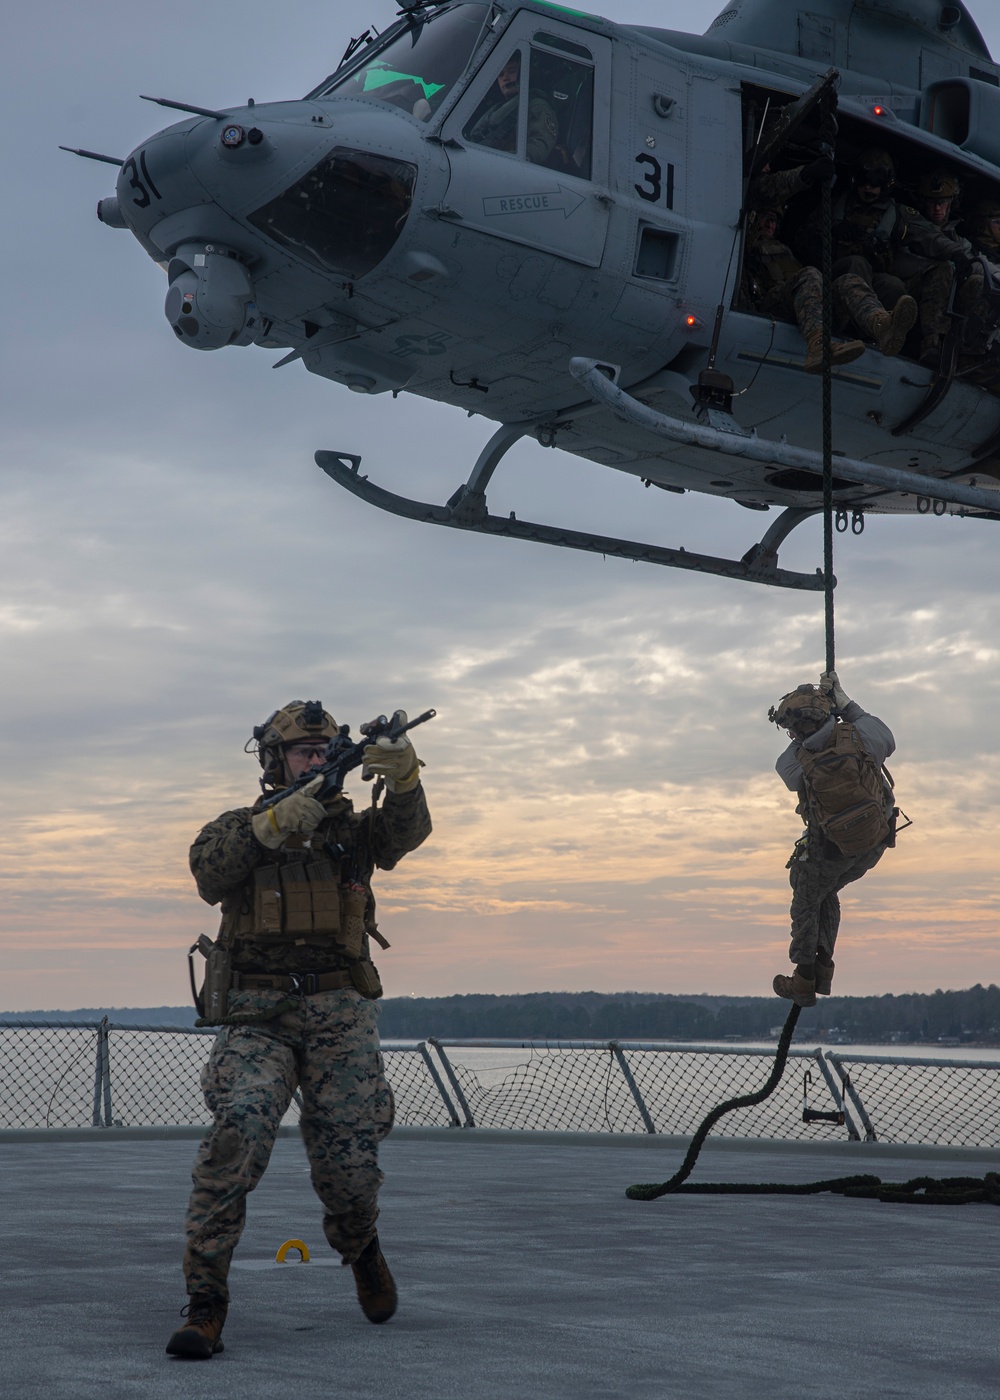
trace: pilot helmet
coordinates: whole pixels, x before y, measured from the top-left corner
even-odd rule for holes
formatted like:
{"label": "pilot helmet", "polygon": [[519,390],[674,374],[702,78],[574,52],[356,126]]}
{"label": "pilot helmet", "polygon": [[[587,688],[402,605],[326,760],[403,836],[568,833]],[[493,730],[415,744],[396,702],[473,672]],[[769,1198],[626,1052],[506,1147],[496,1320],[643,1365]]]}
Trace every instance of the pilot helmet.
{"label": "pilot helmet", "polygon": [[884,193],[888,193],[895,185],[895,169],[891,156],[884,148],[872,147],[861,152],[854,165],[852,175],[854,185],[869,182],[880,185]]}
{"label": "pilot helmet", "polygon": [[954,199],[961,193],[961,185],[956,173],[944,167],[939,167],[923,173],[917,184],[916,191],[921,199],[928,200]]}
{"label": "pilot helmet", "polygon": [[274,711],[262,724],[254,726],[252,735],[244,750],[248,752],[255,752],[264,774],[262,782],[274,788],[285,786],[287,782],[283,753],[288,745],[309,740],[330,740],[337,737],[339,730],[336,720],[324,709],[321,702],[294,700]]}
{"label": "pilot helmet", "polygon": [[830,717],[833,711],[833,703],[830,696],[812,684],[803,684],[782,697],[768,712],[768,719],[780,727],[792,731],[796,736],[805,737],[817,731]]}

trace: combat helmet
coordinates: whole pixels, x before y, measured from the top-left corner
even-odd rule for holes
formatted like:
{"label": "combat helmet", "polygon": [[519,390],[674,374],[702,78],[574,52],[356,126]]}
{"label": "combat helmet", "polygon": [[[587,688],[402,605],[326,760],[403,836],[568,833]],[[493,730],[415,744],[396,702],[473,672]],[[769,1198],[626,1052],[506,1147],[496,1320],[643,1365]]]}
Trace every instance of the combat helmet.
{"label": "combat helmet", "polygon": [[274,711],[262,724],[254,726],[252,735],[245,748],[247,752],[255,752],[263,772],[262,786],[278,788],[287,784],[284,761],[284,749],[290,744],[307,740],[332,740],[340,731],[336,721],[323,707],[322,702],[294,700]]}
{"label": "combat helmet", "polygon": [[961,185],[957,175],[946,167],[938,167],[922,174],[916,186],[916,192],[921,199],[933,200],[954,199],[961,193]]}
{"label": "combat helmet", "polygon": [[772,706],[768,713],[768,720],[803,737],[816,731],[833,714],[833,703],[829,695],[812,684],[803,684],[782,697],[776,706]]}
{"label": "combat helmet", "polygon": [[993,243],[997,242],[990,228],[990,220],[1000,219],[1000,198],[993,196],[980,201],[973,211],[970,221],[970,232],[979,239]]}
{"label": "combat helmet", "polygon": [[881,187],[884,193],[888,193],[895,185],[895,168],[891,155],[883,148],[871,147],[862,151],[855,162],[852,171],[852,180],[855,186],[870,179]]}

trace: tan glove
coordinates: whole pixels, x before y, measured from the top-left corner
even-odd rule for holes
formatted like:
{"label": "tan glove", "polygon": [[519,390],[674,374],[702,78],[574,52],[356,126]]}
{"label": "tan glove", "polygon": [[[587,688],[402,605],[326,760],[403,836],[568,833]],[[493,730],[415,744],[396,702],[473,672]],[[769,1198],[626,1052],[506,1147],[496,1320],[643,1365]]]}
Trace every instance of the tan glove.
{"label": "tan glove", "polygon": [[365,748],[362,777],[382,777],[389,793],[405,793],[411,791],[420,780],[420,769],[422,765],[408,736],[404,734],[394,741],[384,735],[380,736],[375,743]]}
{"label": "tan glove", "polygon": [[293,833],[308,833],[314,831],[327,815],[325,808],[312,794],[321,786],[324,780],[321,774],[307,785],[253,816],[251,825],[256,839],[264,846],[270,849],[276,849],[282,845],[287,836]]}
{"label": "tan glove", "polygon": [[851,702],[841,686],[836,670],[832,670],[821,675],[819,685],[821,690],[829,696],[838,710],[842,710]]}

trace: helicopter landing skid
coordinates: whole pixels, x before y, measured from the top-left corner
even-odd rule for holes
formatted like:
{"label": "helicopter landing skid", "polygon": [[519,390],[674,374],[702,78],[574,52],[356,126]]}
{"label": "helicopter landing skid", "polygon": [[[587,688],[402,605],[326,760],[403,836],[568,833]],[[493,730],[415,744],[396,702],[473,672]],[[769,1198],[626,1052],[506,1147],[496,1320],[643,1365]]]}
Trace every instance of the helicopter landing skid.
{"label": "helicopter landing skid", "polygon": [[385,490],[360,474],[360,455],[322,451],[315,453],[316,464],[334,481],[369,504],[408,519],[567,548],[791,589],[821,591],[824,582],[821,570],[809,575],[777,568],[777,548],[794,527],[816,510],[791,508],[782,513],[760,541],[739,560],[730,560],[662,546],[647,544],[521,520],[512,512],[508,518],[489,514],[486,504],[485,487],[505,452],[527,432],[523,428],[504,426],[495,434],[482,453],[470,477],[443,506],[420,502]]}

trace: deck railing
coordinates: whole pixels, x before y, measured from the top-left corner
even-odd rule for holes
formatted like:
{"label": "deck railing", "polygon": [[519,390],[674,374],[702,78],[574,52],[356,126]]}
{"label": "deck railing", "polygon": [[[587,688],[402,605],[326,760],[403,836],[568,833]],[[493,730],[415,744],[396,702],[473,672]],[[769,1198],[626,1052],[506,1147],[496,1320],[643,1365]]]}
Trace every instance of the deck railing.
{"label": "deck railing", "polygon": [[[715,1103],[759,1088],[767,1077],[774,1049],[623,1040],[598,1041],[428,1040],[384,1045],[387,1074],[395,1094],[397,1123],[448,1128],[496,1128],[514,1131],[559,1130],[629,1134],[690,1134]],[[199,1078],[215,1032],[164,1025],[119,1025],[105,1018],[99,1022],[32,1022],[0,1019],[0,1128],[158,1126],[208,1124]],[[789,1140],[845,1137],[901,1143],[978,1147],[1000,1147],[1000,1061],[874,1056],[819,1049],[792,1049],[781,1087],[759,1108],[737,1111],[720,1122],[718,1135]],[[499,1065],[481,1051],[510,1051]],[[296,1096],[288,1115],[294,1122],[302,1105]]]}

